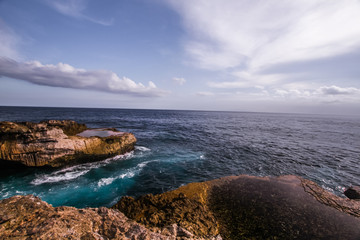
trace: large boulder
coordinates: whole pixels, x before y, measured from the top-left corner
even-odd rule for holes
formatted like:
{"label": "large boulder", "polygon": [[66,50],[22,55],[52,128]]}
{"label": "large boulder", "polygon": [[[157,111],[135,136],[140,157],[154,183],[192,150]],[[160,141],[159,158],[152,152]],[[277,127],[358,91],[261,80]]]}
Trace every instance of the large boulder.
{"label": "large boulder", "polygon": [[313,182],[296,176],[266,177],[256,177],[243,175],[223,178],[201,183],[191,183],[172,191],[157,195],[147,195],[135,199],[131,197],[123,197],[113,208],[119,209],[128,217],[142,224],[155,231],[167,225],[176,224],[199,237],[209,238],[218,234],[224,239],[355,239],[360,239],[360,202],[341,198],[325,190]]}
{"label": "large boulder", "polygon": [[80,134],[89,129],[83,124],[79,124],[74,121],[68,120],[51,120],[38,123],[26,122],[17,123],[13,122],[0,122],[0,163],[9,165],[16,164],[32,167],[39,167],[43,166],[58,167],[100,160],[109,157],[125,153],[133,150],[136,142],[135,136],[130,133],[122,133],[113,129],[106,131],[113,133],[103,137],[95,136],[85,137]]}

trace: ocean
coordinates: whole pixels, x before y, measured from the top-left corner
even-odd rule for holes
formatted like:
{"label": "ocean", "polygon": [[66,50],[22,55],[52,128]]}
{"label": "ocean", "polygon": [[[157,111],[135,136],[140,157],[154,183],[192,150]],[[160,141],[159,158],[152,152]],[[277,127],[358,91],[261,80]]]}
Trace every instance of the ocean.
{"label": "ocean", "polygon": [[54,206],[62,205],[80,207],[112,206],[123,196],[127,195],[136,197],[148,193],[155,194],[174,189],[191,182],[205,181],[225,176],[245,174],[259,176],[275,176],[293,174],[314,181],[329,191],[341,196],[345,188],[352,185],[360,185],[360,116],[339,116],[292,114],[235,112],[156,110],[106,109],[14,107],[0,107],[0,121],[30,121],[37,122],[50,119],[71,119],[93,128],[116,128],[121,131],[133,132],[138,140],[134,152],[96,162],[79,165],[61,169],[29,169],[11,173],[2,169],[0,179],[0,200],[15,195],[34,194]]}

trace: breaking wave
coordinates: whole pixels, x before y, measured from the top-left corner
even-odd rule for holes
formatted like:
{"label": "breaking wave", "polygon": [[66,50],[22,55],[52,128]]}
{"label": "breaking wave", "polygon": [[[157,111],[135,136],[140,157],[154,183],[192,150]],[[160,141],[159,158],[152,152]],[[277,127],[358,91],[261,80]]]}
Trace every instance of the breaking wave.
{"label": "breaking wave", "polygon": [[137,164],[138,165],[134,167],[127,170],[126,172],[114,177],[103,178],[99,180],[97,185],[99,188],[104,186],[112,184],[115,180],[119,179],[130,178],[134,177],[136,174],[140,173],[140,172],[147,164],[151,162],[155,162],[157,160],[151,160],[153,161],[148,161]]}
{"label": "breaking wave", "polygon": [[98,168],[106,165],[114,161],[119,160],[129,159],[133,157],[135,153],[131,152],[123,155],[118,155],[114,157],[110,158],[104,160],[99,162],[87,163],[74,166],[59,170],[49,174],[42,174],[38,176],[32,181],[31,180],[31,184],[36,185],[40,185],[46,183],[52,183],[64,181],[68,181],[73,180],[88,173],[91,169]]}
{"label": "breaking wave", "polygon": [[143,151],[144,152],[150,151],[152,150],[148,148],[143,146],[135,146],[135,150]]}

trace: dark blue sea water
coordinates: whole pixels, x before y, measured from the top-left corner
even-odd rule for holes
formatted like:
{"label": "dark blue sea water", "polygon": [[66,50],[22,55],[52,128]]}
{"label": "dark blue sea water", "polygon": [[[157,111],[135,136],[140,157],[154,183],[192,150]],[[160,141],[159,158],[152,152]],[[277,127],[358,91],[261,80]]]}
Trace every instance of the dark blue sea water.
{"label": "dark blue sea water", "polygon": [[49,108],[0,107],[0,121],[38,121],[46,119],[71,119],[95,128],[114,127],[121,131],[133,132],[138,140],[135,152],[94,163],[90,163],[62,169],[50,170],[31,169],[17,173],[3,174],[0,178],[0,199],[19,194],[34,194],[55,206],[64,205],[80,207],[110,206],[118,201],[124,195],[137,196],[148,193],[160,193],[194,181],[204,181],[230,175],[248,174],[259,176],[275,176],[289,174],[295,174],[314,181],[329,190],[341,196],[344,188],[350,185],[360,185],[360,116],[336,116],[256,113],[148,110]]}

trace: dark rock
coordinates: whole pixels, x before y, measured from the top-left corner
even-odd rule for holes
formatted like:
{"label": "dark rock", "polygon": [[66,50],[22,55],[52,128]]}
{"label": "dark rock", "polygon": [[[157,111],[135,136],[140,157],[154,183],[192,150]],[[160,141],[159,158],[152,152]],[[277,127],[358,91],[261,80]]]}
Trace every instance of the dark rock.
{"label": "dark rock", "polygon": [[349,187],[344,193],[344,195],[348,197],[349,199],[353,199],[360,200],[360,188],[359,186],[355,186],[353,187]]}
{"label": "dark rock", "polygon": [[0,122],[0,163],[3,165],[12,165],[21,164],[25,166],[36,167],[44,166],[57,167],[100,160],[113,156],[126,153],[133,150],[136,142],[135,136],[130,133],[122,133],[114,131],[114,135],[103,137],[94,136],[88,137],[83,137],[76,135],[87,129],[86,125],[67,120],[62,121],[58,120],[50,120],[37,123],[25,122],[21,123],[7,122]]}

